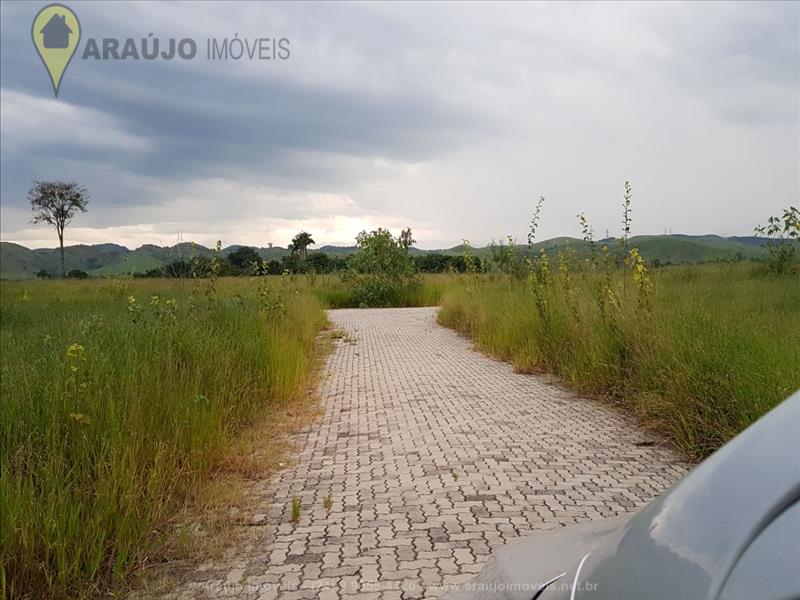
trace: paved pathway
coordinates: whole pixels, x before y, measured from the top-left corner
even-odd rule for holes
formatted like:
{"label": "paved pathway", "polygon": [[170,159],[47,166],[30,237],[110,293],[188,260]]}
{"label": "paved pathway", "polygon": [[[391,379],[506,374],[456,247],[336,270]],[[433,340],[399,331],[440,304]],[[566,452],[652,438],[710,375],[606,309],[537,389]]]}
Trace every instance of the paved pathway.
{"label": "paved pathway", "polygon": [[[204,565],[190,576],[178,594],[183,597],[289,598],[431,598],[476,574],[492,549],[515,538],[585,520],[606,518],[637,509],[679,478],[687,468],[671,450],[657,445],[640,445],[649,437],[619,411],[576,396],[537,377],[512,373],[511,367],[471,350],[470,342],[435,323],[435,309],[332,310],[330,319],[351,337],[339,341],[320,388],[324,417],[298,438],[300,452],[295,464],[262,487],[261,514],[254,514],[251,541],[221,563]],[[299,523],[290,523],[292,497],[302,502]]]}

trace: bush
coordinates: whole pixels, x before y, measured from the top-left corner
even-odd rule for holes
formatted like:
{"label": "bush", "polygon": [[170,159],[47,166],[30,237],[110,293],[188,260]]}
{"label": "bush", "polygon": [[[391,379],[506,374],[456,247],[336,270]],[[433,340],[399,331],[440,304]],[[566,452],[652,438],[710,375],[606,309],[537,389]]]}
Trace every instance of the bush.
{"label": "bush", "polygon": [[255,249],[247,246],[243,246],[228,255],[227,259],[230,264],[243,271],[250,272],[252,273],[254,265],[260,265],[261,261],[261,257]]}
{"label": "bush", "polygon": [[[467,268],[465,257],[461,255],[455,256],[437,253],[426,253],[428,254],[414,256],[413,259],[415,270],[421,273],[444,273],[448,272],[465,273]],[[478,271],[481,270],[480,260],[476,257],[472,257],[475,262]]]}
{"label": "bush", "polygon": [[[358,252],[350,258],[348,271],[345,277],[352,289],[352,302],[359,307],[383,307],[396,305],[404,289],[419,285],[414,276],[414,264],[405,245],[407,241],[394,238],[389,230],[380,228],[371,232],[362,231],[357,237]],[[410,230],[403,234],[410,239]]]}
{"label": "bush", "polygon": [[361,279],[351,293],[351,301],[355,306],[362,307],[390,307],[397,304],[401,291],[399,286],[383,278],[370,276],[366,278]]}
{"label": "bush", "polygon": [[88,274],[86,272],[79,269],[73,269],[66,274],[68,278],[80,279],[84,279],[88,278]]}
{"label": "bush", "polygon": [[768,239],[764,246],[767,252],[767,270],[777,274],[785,274],[790,272],[795,261],[800,240],[800,211],[795,207],[791,206],[783,211],[782,215],[769,217],[766,224],[755,228],[756,233],[767,237]]}

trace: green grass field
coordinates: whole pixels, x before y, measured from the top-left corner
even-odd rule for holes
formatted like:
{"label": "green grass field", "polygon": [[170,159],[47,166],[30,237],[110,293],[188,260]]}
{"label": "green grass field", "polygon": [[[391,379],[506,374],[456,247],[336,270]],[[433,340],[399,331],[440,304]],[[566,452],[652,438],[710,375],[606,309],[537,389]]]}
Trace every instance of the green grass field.
{"label": "green grass field", "polygon": [[654,271],[648,309],[639,305],[633,280],[623,283],[621,272],[614,273],[612,284],[616,303],[606,300],[603,312],[598,301],[599,275],[574,273],[566,286],[558,272],[537,294],[534,283],[502,277],[463,278],[460,285],[448,287],[443,296],[438,321],[471,337],[480,348],[526,372],[548,372],[558,374],[573,389],[618,403],[670,437],[689,457],[698,459],[710,453],[800,387],[800,282],[796,276],[776,277],[757,273],[752,265],[680,267]]}
{"label": "green grass field", "polygon": [[144,560],[157,556],[171,516],[207,475],[238,433],[276,404],[304,394],[312,367],[315,335],[327,324],[321,304],[312,294],[298,293],[282,280],[230,280],[194,284],[172,280],[109,280],[9,283],[0,285],[0,337],[2,341],[0,425],[0,581],[3,597],[89,597],[119,582]]}
{"label": "green grass field", "polygon": [[[90,597],[117,588],[138,566],[156,559],[175,530],[169,526],[182,505],[196,492],[244,429],[306,393],[314,360],[314,339],[326,323],[323,309],[354,306],[351,290],[338,276],[312,275],[208,280],[128,279],[4,282],[0,286],[0,397],[0,586],[5,597]],[[652,287],[643,299],[629,272],[590,273],[553,267],[547,276],[463,275],[427,275],[398,290],[397,306],[441,305],[439,321],[471,337],[481,349],[510,362],[520,371],[556,373],[573,389],[616,403],[670,437],[689,457],[698,459],[713,451],[800,386],[800,285],[796,276],[767,276],[750,264],[662,268],[652,272]]]}

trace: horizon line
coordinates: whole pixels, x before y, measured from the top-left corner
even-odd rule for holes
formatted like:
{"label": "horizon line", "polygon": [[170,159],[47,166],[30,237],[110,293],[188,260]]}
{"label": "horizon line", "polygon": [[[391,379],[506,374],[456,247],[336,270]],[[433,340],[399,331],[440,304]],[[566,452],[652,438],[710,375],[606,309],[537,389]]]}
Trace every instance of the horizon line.
{"label": "horizon line", "polygon": [[[144,243],[134,248],[115,242],[79,243],[65,245],[64,249],[79,247],[90,247],[108,245],[115,245],[132,252],[147,246],[166,249],[173,248],[180,245],[194,244],[210,250],[215,246],[187,240],[189,241],[180,241],[170,245],[161,245],[154,243]],[[762,237],[755,234],[747,235],[724,235],[713,233],[696,234],[678,233],[647,234],[643,233],[629,236],[629,240],[641,237],[688,237],[692,238],[707,237],[717,237],[722,239],[745,238],[754,238],[758,239]],[[287,246],[275,245],[271,247],[247,244],[240,244],[234,243],[222,246],[223,250],[233,247],[247,247],[264,250],[288,250]],[[0,238],[0,243],[14,244],[31,251],[44,250],[59,250],[59,246],[48,246],[33,248],[14,240],[5,240]],[[464,246],[463,242],[446,247],[426,248],[412,245],[413,249],[424,252],[433,252],[450,250]],[[332,243],[314,244],[319,252],[324,248],[336,248],[349,249],[358,247],[355,243],[347,245]],[[562,235],[534,241],[534,245],[565,238],[579,242],[585,242],[582,238],[566,235]],[[506,239],[500,238],[480,245],[470,244],[469,247],[477,249],[485,248],[497,243],[507,243]],[[609,240],[619,240],[618,235],[595,239],[596,244]],[[528,246],[526,242],[515,242],[513,246]]]}

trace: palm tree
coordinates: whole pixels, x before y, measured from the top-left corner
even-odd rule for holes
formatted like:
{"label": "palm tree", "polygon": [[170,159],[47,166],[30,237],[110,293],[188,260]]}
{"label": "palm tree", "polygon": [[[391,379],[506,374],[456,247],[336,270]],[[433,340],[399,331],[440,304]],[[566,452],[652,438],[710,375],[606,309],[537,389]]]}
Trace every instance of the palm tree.
{"label": "palm tree", "polygon": [[311,245],[315,245],[315,242],[309,233],[302,231],[293,237],[290,247],[292,254],[299,251],[301,253],[303,261],[307,259],[307,247]]}

